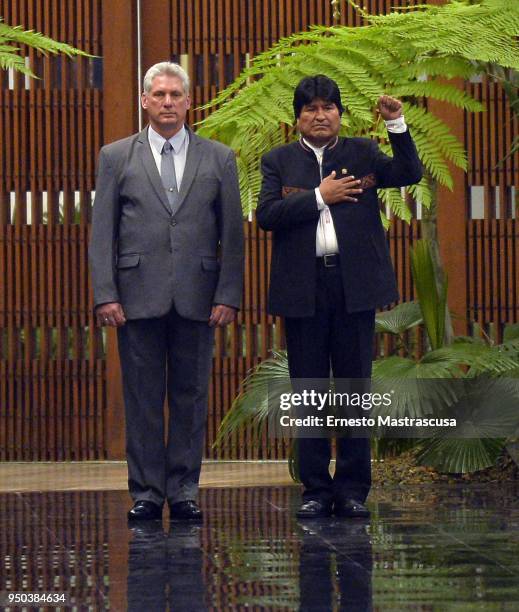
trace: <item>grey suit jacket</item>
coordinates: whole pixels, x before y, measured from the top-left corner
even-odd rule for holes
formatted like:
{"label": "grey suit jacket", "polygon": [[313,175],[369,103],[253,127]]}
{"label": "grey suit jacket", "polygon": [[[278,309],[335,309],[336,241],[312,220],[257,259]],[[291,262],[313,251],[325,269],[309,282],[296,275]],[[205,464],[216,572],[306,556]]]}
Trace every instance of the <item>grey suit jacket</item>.
{"label": "grey suit jacket", "polygon": [[153,318],[163,316],[174,306],[181,317],[201,321],[208,320],[212,304],[224,304],[238,308],[241,300],[243,277],[243,223],[235,157],[231,150],[220,143],[200,138],[189,129],[189,143],[185,169],[177,202],[172,211],[148,142],[147,128],[141,132],[103,147],[100,151],[89,255],[93,284],[95,306],[110,302],[121,302],[127,319]]}

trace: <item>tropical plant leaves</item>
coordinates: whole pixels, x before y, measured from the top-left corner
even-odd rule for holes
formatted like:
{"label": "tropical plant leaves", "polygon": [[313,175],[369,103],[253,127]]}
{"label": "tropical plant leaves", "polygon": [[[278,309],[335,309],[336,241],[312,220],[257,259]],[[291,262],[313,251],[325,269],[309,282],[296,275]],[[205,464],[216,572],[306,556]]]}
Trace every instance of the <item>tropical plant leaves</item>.
{"label": "tropical plant leaves", "polygon": [[269,419],[273,417],[279,409],[279,399],[281,394],[291,392],[287,355],[285,351],[273,351],[272,357],[263,361],[251,370],[243,382],[241,390],[222,421],[212,448],[218,448],[236,432],[246,427],[251,427],[258,437],[262,434]]}
{"label": "tropical plant leaves", "polygon": [[381,312],[376,315],[375,328],[375,333],[382,333],[401,334],[413,328],[422,323],[422,314],[420,306],[417,302],[403,302],[390,310]]}
{"label": "tropical plant leaves", "polygon": [[[467,79],[494,65],[519,69],[519,46],[517,40],[519,4],[506,0],[483,0],[478,3],[454,1],[441,6],[424,6],[377,16],[370,15],[350,1],[369,23],[366,27],[321,26],[281,39],[276,45],[255,57],[249,67],[230,85],[205,106],[214,110],[198,127],[202,135],[226,141],[230,132],[235,133],[230,144],[243,159],[239,166],[245,213],[254,208],[259,192],[258,170],[260,157],[270,149],[273,130],[293,127],[292,102],[293,88],[302,77],[318,73],[327,74],[338,82],[346,108],[344,120],[350,136],[366,136],[372,130],[374,119],[372,109],[378,96],[383,92],[404,98],[406,120],[410,126],[422,162],[432,179],[452,189],[452,181],[448,161],[465,170],[468,166],[464,148],[443,122],[422,106],[422,100],[437,99],[472,112],[481,110],[481,104],[446,79]],[[408,220],[411,216],[404,200],[394,190],[380,194],[395,216]],[[427,207],[431,200],[431,191],[423,185],[409,188],[408,192],[422,198],[421,203]],[[250,138],[254,131],[264,137],[254,140]]]}
{"label": "tropical plant leaves", "polygon": [[506,441],[502,439],[475,438],[461,439],[442,437],[424,440],[421,444],[421,449],[417,455],[417,459],[420,464],[433,467],[441,472],[452,473],[466,473],[478,471],[494,465]]}
{"label": "tropical plant leaves", "polygon": [[23,55],[20,55],[21,49],[16,45],[25,45],[39,51],[44,54],[63,54],[70,57],[77,56],[83,56],[92,57],[87,53],[75,48],[70,45],[56,41],[32,30],[26,31],[20,26],[12,26],[5,23],[0,16],[0,69],[12,69],[23,74],[36,78],[31,68],[26,65]]}
{"label": "tropical plant leaves", "polygon": [[441,347],[444,342],[447,301],[447,283],[445,279],[439,287],[435,274],[430,245],[427,240],[418,240],[411,251],[411,265],[416,292],[418,296],[424,322],[433,351]]}

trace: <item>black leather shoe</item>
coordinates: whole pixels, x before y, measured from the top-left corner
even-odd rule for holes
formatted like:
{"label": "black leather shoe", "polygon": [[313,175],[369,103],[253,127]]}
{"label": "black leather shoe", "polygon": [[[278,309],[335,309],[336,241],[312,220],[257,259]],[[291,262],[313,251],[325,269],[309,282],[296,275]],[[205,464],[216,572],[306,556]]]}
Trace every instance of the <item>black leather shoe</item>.
{"label": "black leather shoe", "polygon": [[187,500],[171,504],[170,505],[170,520],[177,520],[200,521],[203,519],[203,513],[195,500]]}
{"label": "black leather shoe", "polygon": [[160,520],[162,517],[162,508],[153,502],[146,500],[138,500],[129,511],[127,516],[129,521],[150,520]]}
{"label": "black leather shoe", "polygon": [[310,500],[305,502],[304,502],[296,513],[296,517],[307,519],[325,517],[329,517],[331,514],[331,504],[322,502],[318,500]]}
{"label": "black leather shoe", "polygon": [[363,504],[359,502],[354,499],[346,499],[344,500],[336,501],[334,505],[334,514],[339,517],[358,518],[366,518],[370,516],[370,512]]}

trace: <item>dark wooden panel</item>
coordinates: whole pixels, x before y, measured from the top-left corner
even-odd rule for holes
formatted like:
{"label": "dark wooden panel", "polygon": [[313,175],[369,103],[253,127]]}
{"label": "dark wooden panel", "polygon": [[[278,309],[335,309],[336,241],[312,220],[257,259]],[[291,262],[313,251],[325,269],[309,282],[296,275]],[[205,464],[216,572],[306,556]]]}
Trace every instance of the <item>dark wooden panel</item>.
{"label": "dark wooden panel", "polygon": [[[90,308],[91,296],[87,267],[88,225],[95,181],[96,156],[103,137],[101,88],[102,58],[82,58],[75,61],[53,56],[44,57],[29,49],[27,56],[31,66],[42,79],[30,81],[19,75],[3,75],[0,90],[0,120],[3,136],[0,148],[0,235],[1,253],[0,320],[2,376],[0,382],[1,411],[0,422],[0,457],[9,460],[105,459],[106,370],[101,332],[95,326]],[[97,55],[101,55],[101,0],[64,2],[57,0],[0,0],[0,14],[7,23],[39,31]]]}

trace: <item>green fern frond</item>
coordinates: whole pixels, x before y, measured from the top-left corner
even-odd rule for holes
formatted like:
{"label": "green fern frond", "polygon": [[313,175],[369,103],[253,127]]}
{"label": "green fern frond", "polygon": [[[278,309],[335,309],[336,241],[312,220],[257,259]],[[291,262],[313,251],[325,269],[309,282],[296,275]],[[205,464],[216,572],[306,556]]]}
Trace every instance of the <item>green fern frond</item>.
{"label": "green fern frond", "polygon": [[4,70],[13,69],[18,72],[31,76],[34,76],[32,71],[29,67],[25,65],[24,59],[23,57],[9,51],[4,51],[0,49],[0,69]]}
{"label": "green fern frond", "polygon": [[9,42],[26,45],[43,53],[60,54],[64,54],[70,57],[79,55],[84,56],[89,56],[89,54],[73,47],[65,43],[59,42],[32,30],[25,30],[20,26],[13,26],[6,24],[0,17],[0,43]]}
{"label": "green fern frond", "polygon": [[11,69],[15,71],[34,78],[37,78],[31,68],[26,66],[24,57],[21,49],[16,45],[25,45],[44,54],[62,54],[70,57],[77,56],[82,56],[93,57],[87,53],[64,43],[59,42],[31,30],[25,30],[20,26],[11,26],[3,22],[3,20],[0,16],[0,69],[4,70]]}
{"label": "green fern frond", "polygon": [[519,61],[519,53],[516,35],[519,28],[519,12],[514,4],[504,0],[499,3],[492,0],[484,0],[480,3],[468,5],[457,2],[450,2],[440,7],[431,6],[424,10],[405,13],[391,13],[387,15],[371,16],[367,19],[371,25],[384,29],[391,35],[400,37],[419,54],[435,52],[447,55],[458,55],[471,60],[494,61],[486,58],[499,57],[498,64],[513,66]]}
{"label": "green fern frond", "polygon": [[338,52],[332,55],[318,56],[314,53],[308,54],[304,61],[306,68],[309,60],[313,62],[313,67],[316,73],[321,73],[335,75],[334,79],[348,84],[350,90],[357,92],[366,104],[374,104],[380,95],[384,83],[375,80],[372,75],[367,74],[364,67],[352,62],[348,57]]}
{"label": "green fern frond", "polygon": [[442,155],[457,166],[466,171],[467,167],[466,151],[463,146],[452,133],[447,125],[432,113],[419,106],[409,104],[405,106],[405,113],[408,123],[428,135]]}
{"label": "green fern frond", "polygon": [[452,85],[435,81],[415,81],[396,86],[392,90],[392,95],[399,97],[409,96],[418,97],[425,97],[447,102],[453,106],[467,110],[471,112],[479,112],[485,109],[481,103],[465,92]]}
{"label": "green fern frond", "polygon": [[427,179],[425,177],[417,184],[406,187],[407,191],[411,194],[415,201],[422,205],[424,208],[429,209],[433,201],[433,194]]}
{"label": "green fern frond", "polygon": [[427,75],[430,77],[457,78],[468,79],[475,75],[475,70],[474,62],[467,59],[456,56],[426,56],[422,57],[417,57],[413,63],[402,67],[402,71],[408,79],[415,79]]}
{"label": "green fern frond", "polygon": [[[383,122],[374,122],[373,105],[381,92],[406,98],[405,111],[420,157],[429,176],[440,184],[453,188],[448,162],[466,170],[467,160],[463,146],[442,121],[413,102],[421,98],[442,100],[470,112],[482,110],[481,105],[466,93],[449,84],[435,80],[436,76],[469,78],[493,63],[505,66],[519,65],[519,50],[516,38],[519,20],[519,6],[499,0],[483,0],[476,5],[466,2],[450,2],[441,6],[429,6],[372,17],[361,10],[368,24],[361,27],[317,26],[282,39],[272,47],[252,59],[251,64],[235,81],[205,107],[219,107],[201,123],[200,130],[204,136],[229,139],[239,155],[243,155],[244,178],[241,183],[254,185],[247,193],[256,193],[257,170],[252,157],[266,152],[268,145],[257,142],[251,147],[250,141],[254,133],[264,134],[267,141],[274,129],[293,126],[292,107],[293,89],[302,77],[323,72],[337,81],[345,103],[342,132],[352,136],[370,134],[383,139],[386,135]],[[395,213],[409,219],[409,212],[401,197],[394,192],[383,196]],[[408,190],[427,207],[432,199],[431,190],[423,183]]]}
{"label": "green fern frond", "polygon": [[409,224],[412,218],[411,212],[400,189],[396,188],[389,188],[387,189],[381,189],[377,192],[384,205],[388,205],[392,213]]}
{"label": "green fern frond", "polygon": [[430,172],[431,176],[441,184],[452,190],[453,188],[453,180],[447,165],[444,160],[437,146],[432,142],[428,133],[424,133],[414,125],[412,131],[415,144],[420,158],[425,168]]}

